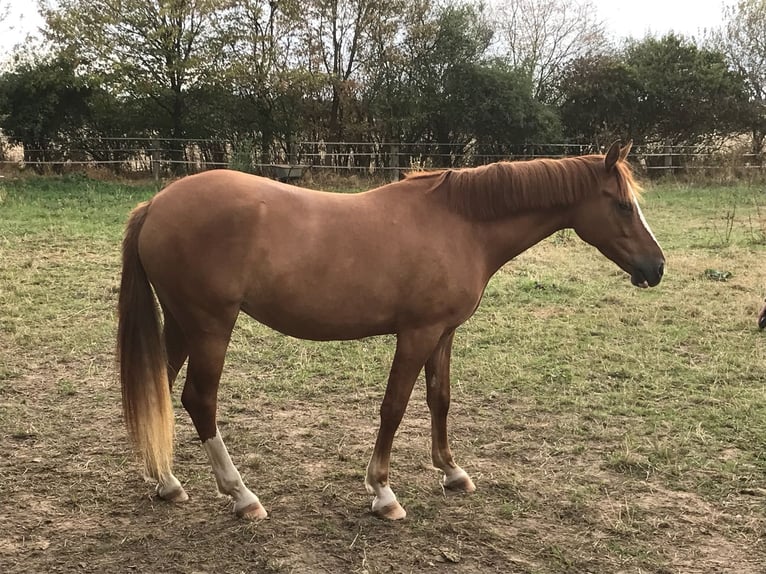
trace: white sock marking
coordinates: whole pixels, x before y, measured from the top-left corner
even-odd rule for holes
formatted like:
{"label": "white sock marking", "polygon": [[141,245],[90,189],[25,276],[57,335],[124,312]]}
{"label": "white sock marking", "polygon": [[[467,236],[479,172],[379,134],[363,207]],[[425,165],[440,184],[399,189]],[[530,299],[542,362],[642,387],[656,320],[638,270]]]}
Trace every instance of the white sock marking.
{"label": "white sock marking", "polygon": [[397,498],[389,486],[385,486],[378,488],[372,504],[372,510],[375,512],[397,502]]}
{"label": "white sock marking", "polygon": [[464,470],[458,466],[453,468],[448,466],[446,468],[442,469],[444,473],[443,483],[446,485],[456,482],[464,478],[468,478],[468,474]]}
{"label": "white sock marking", "polygon": [[259,502],[258,497],[245,486],[237,469],[234,465],[220,434],[218,428],[214,437],[203,442],[203,446],[209,458],[216,480],[219,491],[232,497],[235,503],[235,510],[240,510],[252,504]]}

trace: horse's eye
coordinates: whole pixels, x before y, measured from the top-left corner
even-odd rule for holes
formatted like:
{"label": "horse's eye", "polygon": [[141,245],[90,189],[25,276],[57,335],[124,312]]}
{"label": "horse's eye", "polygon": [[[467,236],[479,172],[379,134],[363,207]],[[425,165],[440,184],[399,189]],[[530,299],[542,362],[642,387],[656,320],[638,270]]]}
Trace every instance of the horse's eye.
{"label": "horse's eye", "polygon": [[633,211],[633,206],[632,202],[626,201],[618,201],[618,206],[621,211],[627,212],[629,213]]}

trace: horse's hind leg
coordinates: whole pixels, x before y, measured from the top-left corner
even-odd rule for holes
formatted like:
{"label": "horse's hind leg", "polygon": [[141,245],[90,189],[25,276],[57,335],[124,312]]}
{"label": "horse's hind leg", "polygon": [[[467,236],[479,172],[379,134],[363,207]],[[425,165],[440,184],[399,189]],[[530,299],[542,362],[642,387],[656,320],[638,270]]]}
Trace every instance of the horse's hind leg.
{"label": "horse's hind leg", "polygon": [[182,366],[188,357],[188,344],[186,338],[177,321],[166,306],[162,305],[164,320],[163,331],[163,335],[166,351],[168,367],[168,380],[171,390]]}
{"label": "horse's hind leg", "polygon": [[444,472],[443,484],[446,489],[474,492],[475,487],[469,475],[455,463],[448,443],[447,424],[447,419],[450,403],[450,365],[451,349],[454,336],[454,331],[444,336],[426,363],[425,369],[427,392],[427,401],[431,415],[432,453],[433,465]]}
{"label": "horse's hind leg", "polygon": [[261,519],[268,516],[257,496],[244,485],[241,476],[230,457],[216,424],[217,393],[229,339],[236,316],[236,311],[230,325],[226,329],[216,330],[207,325],[204,332],[200,329],[193,338],[187,334],[189,345],[189,363],[187,369],[187,376],[182,395],[182,402],[193,422],[212,466],[219,492],[232,497],[234,504],[234,511],[241,517],[252,519]]}

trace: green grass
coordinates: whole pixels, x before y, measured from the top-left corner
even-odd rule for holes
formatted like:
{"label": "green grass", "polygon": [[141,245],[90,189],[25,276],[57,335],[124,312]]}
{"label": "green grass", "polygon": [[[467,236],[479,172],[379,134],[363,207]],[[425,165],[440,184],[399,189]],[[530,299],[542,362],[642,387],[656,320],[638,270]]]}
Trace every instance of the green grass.
{"label": "green grass", "polygon": [[[412,540],[426,563],[432,536],[450,537],[463,566],[513,559],[521,571],[684,571],[678,553],[705,558],[697,535],[674,530],[681,516],[714,531],[721,555],[744,544],[758,565],[766,555],[756,541],[765,522],[748,494],[766,486],[766,398],[764,394],[764,337],[754,325],[766,288],[766,197],[758,186],[695,187],[664,183],[646,193],[644,212],[667,255],[667,275],[659,287],[645,291],[632,288],[626,275],[571,233],[561,232],[520,256],[491,280],[478,313],[458,331],[453,354],[453,450],[469,471],[478,471],[480,494],[461,500],[451,526],[439,520],[445,504],[428,482],[398,489],[412,516],[402,531],[367,522],[353,525],[367,537],[355,542],[353,552],[364,550],[367,565],[405,571],[410,562],[392,562],[383,539]],[[119,241],[129,209],[157,191],[153,185],[99,182],[74,177],[0,180],[0,425],[13,444],[53,434],[72,417],[81,421],[96,412],[109,419],[109,436],[121,437],[113,370],[114,309],[119,278]],[[375,434],[370,434],[393,351],[392,336],[353,342],[311,343],[284,337],[242,316],[232,340],[221,390],[221,419],[233,454],[254,453],[248,472],[284,472],[280,443],[292,437],[309,450],[330,441],[336,482],[357,484]],[[318,409],[312,418],[272,420],[272,441],[253,431],[234,433],[248,421],[295,408]],[[326,513],[307,529],[330,546],[350,526]],[[400,475],[421,476],[407,440],[394,445]],[[356,506],[363,499],[329,488],[313,500],[315,504]],[[288,571],[292,563],[286,556],[264,550],[257,559],[276,571]],[[420,395],[410,407],[422,425],[403,430],[424,440],[428,430]],[[205,480],[208,468],[202,463],[191,480]],[[334,551],[349,557],[350,539]],[[40,417],[36,399],[47,405],[49,416]],[[278,485],[271,484],[271,499],[278,497]],[[124,458],[109,463],[122,469]],[[255,540],[260,530],[244,532]]]}

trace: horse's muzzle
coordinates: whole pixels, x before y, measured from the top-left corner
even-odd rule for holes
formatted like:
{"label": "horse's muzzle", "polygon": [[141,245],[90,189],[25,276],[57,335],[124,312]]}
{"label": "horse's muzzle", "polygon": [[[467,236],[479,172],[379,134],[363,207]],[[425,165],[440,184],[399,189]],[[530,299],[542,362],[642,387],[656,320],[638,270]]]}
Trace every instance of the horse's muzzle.
{"label": "horse's muzzle", "polygon": [[664,274],[664,260],[648,264],[638,265],[634,266],[631,275],[631,283],[635,286],[643,288],[653,287],[659,284]]}

